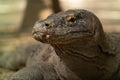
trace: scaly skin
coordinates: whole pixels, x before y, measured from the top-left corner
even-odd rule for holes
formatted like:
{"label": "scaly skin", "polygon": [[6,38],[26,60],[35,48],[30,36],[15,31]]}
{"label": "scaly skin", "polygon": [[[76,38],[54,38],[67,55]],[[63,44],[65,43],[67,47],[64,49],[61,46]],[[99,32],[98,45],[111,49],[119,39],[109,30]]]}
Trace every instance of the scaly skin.
{"label": "scaly skin", "polygon": [[[45,48],[41,53],[41,51],[35,52],[38,54],[33,55],[30,60],[36,60],[37,61],[33,61],[32,65],[29,65],[15,74],[11,79],[12,80],[63,80],[120,80],[119,63],[120,65],[120,47],[119,49],[120,43],[117,43],[120,41],[119,36],[115,35],[107,34],[103,31],[102,25],[98,18],[92,13],[88,11],[84,10],[67,10],[69,11],[62,12],[48,16],[45,20],[38,20],[35,25],[32,33],[34,38],[39,41],[45,43],[47,43]],[[28,65],[32,61],[27,61],[29,62]],[[49,44],[52,46],[48,46],[47,44]]]}

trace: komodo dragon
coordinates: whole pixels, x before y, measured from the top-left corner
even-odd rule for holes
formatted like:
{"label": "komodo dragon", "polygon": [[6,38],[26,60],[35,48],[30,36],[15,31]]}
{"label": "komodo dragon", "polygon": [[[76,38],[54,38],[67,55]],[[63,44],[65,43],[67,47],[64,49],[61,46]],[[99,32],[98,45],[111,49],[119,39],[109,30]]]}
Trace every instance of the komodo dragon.
{"label": "komodo dragon", "polygon": [[[108,34],[103,31],[102,25],[98,18],[91,12],[90,12],[86,10],[67,10],[69,11],[64,11],[59,13],[48,16],[46,19],[42,20],[38,20],[35,24],[32,34],[35,39],[41,42],[46,43],[45,45],[47,46],[44,50],[44,52],[40,52],[36,54],[36,53],[31,56],[32,59],[29,61],[27,66],[16,73],[11,77],[11,80],[120,80],[120,66],[119,68],[120,62],[120,41],[119,36],[112,34]],[[46,44],[50,44],[49,46]]]}

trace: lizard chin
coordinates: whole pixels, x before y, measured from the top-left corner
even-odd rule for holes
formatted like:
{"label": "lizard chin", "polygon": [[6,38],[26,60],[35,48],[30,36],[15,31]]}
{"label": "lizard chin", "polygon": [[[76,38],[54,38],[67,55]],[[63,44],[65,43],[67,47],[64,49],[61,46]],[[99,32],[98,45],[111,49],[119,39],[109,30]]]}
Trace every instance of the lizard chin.
{"label": "lizard chin", "polygon": [[32,33],[34,39],[36,40],[44,43],[49,42],[50,35],[46,33],[46,34],[39,32],[36,32]]}

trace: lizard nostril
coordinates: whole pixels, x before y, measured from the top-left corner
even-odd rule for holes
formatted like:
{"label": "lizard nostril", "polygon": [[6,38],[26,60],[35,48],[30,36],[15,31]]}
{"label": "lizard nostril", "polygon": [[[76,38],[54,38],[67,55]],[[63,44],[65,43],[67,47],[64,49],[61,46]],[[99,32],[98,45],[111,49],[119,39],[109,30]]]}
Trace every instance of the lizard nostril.
{"label": "lizard nostril", "polygon": [[45,26],[49,26],[51,24],[45,23]]}
{"label": "lizard nostril", "polygon": [[45,23],[45,25],[47,28],[51,28],[52,27],[49,23]]}

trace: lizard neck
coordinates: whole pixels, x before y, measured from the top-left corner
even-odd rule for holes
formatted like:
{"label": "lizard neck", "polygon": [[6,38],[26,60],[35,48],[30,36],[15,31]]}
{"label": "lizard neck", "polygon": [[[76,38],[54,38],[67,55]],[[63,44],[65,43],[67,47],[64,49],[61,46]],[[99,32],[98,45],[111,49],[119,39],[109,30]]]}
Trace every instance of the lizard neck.
{"label": "lizard neck", "polygon": [[[99,76],[100,78],[100,75],[103,73],[98,73],[98,67],[104,65],[104,61],[106,58],[105,54],[102,54],[102,53],[99,47],[95,41],[93,40],[95,39],[86,39],[84,40],[79,40],[75,42],[68,44],[62,44],[56,45],[52,45],[54,48],[56,52],[56,53],[68,68],[76,74],[84,79],[86,79],[86,77],[89,78],[93,79],[93,76],[96,80]],[[92,71],[92,75],[91,73]],[[95,76],[97,77],[94,77]]]}
{"label": "lizard neck", "polygon": [[63,58],[68,59],[66,58],[70,59],[68,58],[72,59],[67,61],[70,61],[74,59],[74,58],[77,59],[87,59],[85,60],[89,59],[93,60],[91,59],[94,58],[100,54],[97,54],[101,52],[100,51],[99,47],[95,41],[90,39],[88,40],[89,39],[85,40],[79,40],[75,42],[67,44],[52,45],[54,48],[58,56],[63,60],[65,59]]}

